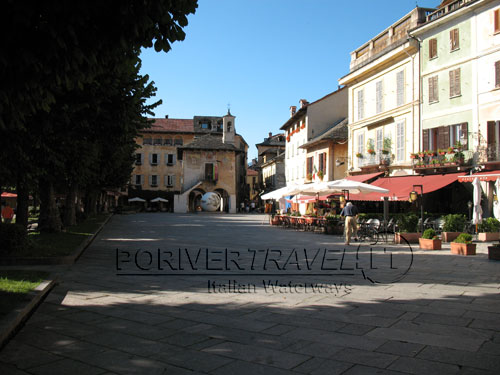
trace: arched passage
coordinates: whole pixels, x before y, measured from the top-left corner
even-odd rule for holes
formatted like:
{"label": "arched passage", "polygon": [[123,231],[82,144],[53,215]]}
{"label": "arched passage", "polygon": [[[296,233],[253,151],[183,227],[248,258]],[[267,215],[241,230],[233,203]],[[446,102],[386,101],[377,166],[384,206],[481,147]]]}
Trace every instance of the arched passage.
{"label": "arched passage", "polygon": [[214,191],[219,194],[222,200],[221,208],[220,210],[225,212],[229,212],[229,207],[230,197],[226,190],[219,188],[220,189],[215,189]]}
{"label": "arched passage", "polygon": [[189,212],[195,212],[200,208],[201,210],[201,198],[205,192],[203,189],[195,188],[197,189],[192,190],[189,195],[189,201],[188,205],[189,209]]}

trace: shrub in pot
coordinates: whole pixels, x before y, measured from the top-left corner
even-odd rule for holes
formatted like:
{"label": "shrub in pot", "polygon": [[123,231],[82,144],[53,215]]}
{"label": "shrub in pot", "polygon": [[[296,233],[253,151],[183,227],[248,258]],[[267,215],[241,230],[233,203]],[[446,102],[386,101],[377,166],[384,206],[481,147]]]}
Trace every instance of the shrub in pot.
{"label": "shrub in pot", "polygon": [[495,241],[500,239],[499,235],[500,225],[500,221],[492,217],[483,220],[478,226],[478,241]]}
{"label": "shrub in pot", "polygon": [[438,238],[434,229],[430,228],[429,228],[424,231],[422,236],[419,240],[419,244],[421,249],[428,250],[441,250],[442,246],[442,244],[441,239]]}
{"label": "shrub in pot", "polygon": [[451,244],[451,253],[458,255],[476,255],[476,244],[472,244],[472,235],[465,233],[461,233]]}
{"label": "shrub in pot", "polygon": [[459,214],[451,214],[444,216],[444,223],[442,235],[442,240],[445,242],[452,242],[462,231],[466,223],[466,219],[465,215]]}
{"label": "shrub in pot", "polygon": [[488,259],[500,261],[500,243],[497,243],[491,246],[488,246]]}
{"label": "shrub in pot", "polygon": [[[403,215],[399,217],[397,223],[398,231],[395,235],[395,242],[399,244],[404,243],[407,241],[410,243],[418,243],[419,241],[420,233],[418,233],[418,216],[413,213],[408,213],[410,214]],[[404,237],[404,239],[401,238]]]}

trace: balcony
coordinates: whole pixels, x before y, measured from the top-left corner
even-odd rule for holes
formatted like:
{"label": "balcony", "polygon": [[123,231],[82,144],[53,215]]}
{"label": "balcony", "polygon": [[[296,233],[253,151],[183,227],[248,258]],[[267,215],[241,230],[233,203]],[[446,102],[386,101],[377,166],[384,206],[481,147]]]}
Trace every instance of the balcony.
{"label": "balcony", "polygon": [[464,5],[470,3],[478,1],[476,0],[457,0],[427,15],[426,20],[427,18],[427,22],[436,20],[460,8]]}
{"label": "balcony", "polygon": [[362,158],[358,158],[358,167],[362,169],[371,169],[375,167],[379,169],[383,169],[387,167],[391,164],[392,159],[390,154],[386,154],[379,152],[381,153],[369,154],[365,154]]}
{"label": "balcony", "polygon": [[472,151],[466,151],[468,150],[460,151],[455,149],[447,152],[421,152],[417,154],[412,154],[411,157],[413,164],[413,170],[425,173],[429,170],[433,170],[459,169],[458,167],[471,165],[473,159],[473,155]]}

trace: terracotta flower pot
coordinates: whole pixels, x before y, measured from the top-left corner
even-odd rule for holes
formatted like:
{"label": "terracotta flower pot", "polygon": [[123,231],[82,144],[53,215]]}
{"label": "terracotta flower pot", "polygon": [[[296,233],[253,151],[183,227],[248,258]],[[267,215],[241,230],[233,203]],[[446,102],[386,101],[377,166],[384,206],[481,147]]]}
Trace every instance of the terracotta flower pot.
{"label": "terracotta flower pot", "polygon": [[395,243],[398,244],[406,244],[406,240],[409,243],[419,243],[419,238],[421,237],[421,233],[402,233],[399,232],[395,233]]}
{"label": "terracotta flower pot", "polygon": [[494,246],[488,246],[488,259],[500,261],[500,245],[496,245]]}
{"label": "terracotta flower pot", "polygon": [[478,240],[484,242],[498,241],[500,238],[500,234],[497,232],[492,232],[494,233],[488,232],[481,232],[479,233],[478,234]]}
{"label": "terracotta flower pot", "polygon": [[442,241],[439,239],[431,239],[419,238],[419,245],[421,249],[426,250],[441,250],[442,246]]}
{"label": "terracotta flower pot", "polygon": [[451,242],[458,237],[458,235],[462,232],[442,232],[442,241],[445,242]]}
{"label": "terracotta flower pot", "polygon": [[476,244],[467,244],[461,243],[451,242],[450,247],[451,245],[451,253],[457,255],[476,255]]}

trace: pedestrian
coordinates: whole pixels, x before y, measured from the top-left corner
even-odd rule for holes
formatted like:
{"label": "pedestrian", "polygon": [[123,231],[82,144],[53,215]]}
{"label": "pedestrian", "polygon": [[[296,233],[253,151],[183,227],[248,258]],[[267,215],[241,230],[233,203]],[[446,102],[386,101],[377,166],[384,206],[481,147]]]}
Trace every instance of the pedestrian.
{"label": "pedestrian", "polygon": [[358,211],[357,207],[350,202],[347,202],[346,206],[342,210],[340,214],[341,217],[345,217],[345,244],[348,245],[350,244],[351,237],[353,234],[357,241],[357,219]]}
{"label": "pedestrian", "polygon": [[4,223],[9,224],[10,224],[14,216],[14,211],[6,202],[2,202],[2,206],[1,215],[2,218]]}
{"label": "pedestrian", "polygon": [[251,208],[251,212],[254,212],[255,210],[255,201],[252,200],[250,204]]}

